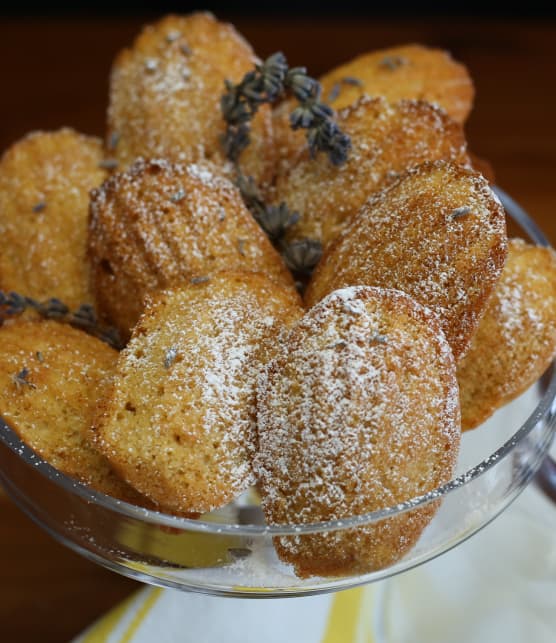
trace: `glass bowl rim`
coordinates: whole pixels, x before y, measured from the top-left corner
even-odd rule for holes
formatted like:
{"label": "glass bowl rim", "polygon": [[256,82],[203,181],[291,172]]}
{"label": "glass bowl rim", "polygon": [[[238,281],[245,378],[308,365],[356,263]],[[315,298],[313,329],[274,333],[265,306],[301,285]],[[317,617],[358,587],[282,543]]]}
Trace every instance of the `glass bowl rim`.
{"label": "glass bowl rim", "polygon": [[[245,525],[220,523],[180,517],[130,504],[94,490],[56,469],[23,442],[5,420],[0,415],[0,441],[29,466],[68,492],[77,495],[88,503],[96,505],[125,517],[164,527],[172,527],[182,531],[191,531],[216,535],[257,536],[298,536],[304,534],[328,532],[366,526],[425,506],[439,500],[477,479],[510,454],[550,411],[556,395],[556,361],[549,367],[550,380],[540,401],[527,419],[505,443],[479,463],[453,479],[431,491],[395,505],[363,514],[335,520],[310,523],[283,525]],[[506,193],[498,187],[493,187],[495,192],[510,215],[528,234],[537,245],[549,246],[548,241],[540,229],[524,210]]]}

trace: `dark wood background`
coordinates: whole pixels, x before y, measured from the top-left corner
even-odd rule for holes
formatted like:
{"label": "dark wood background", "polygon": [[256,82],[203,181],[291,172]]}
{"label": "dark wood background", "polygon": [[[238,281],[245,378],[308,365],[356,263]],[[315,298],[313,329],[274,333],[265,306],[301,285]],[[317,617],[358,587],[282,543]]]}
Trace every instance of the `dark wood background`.
{"label": "dark wood background", "polygon": [[[314,76],[362,51],[409,42],[419,42],[447,48],[469,67],[477,87],[476,107],[466,128],[472,151],[493,163],[499,185],[507,190],[535,217],[552,241],[556,242],[556,60],[556,21],[504,21],[449,18],[405,21],[337,18],[322,19],[240,18],[236,23],[262,57],[278,49],[284,50],[292,64],[304,64]],[[68,124],[86,133],[103,134],[108,72],[115,53],[130,41],[145,20],[119,17],[115,19],[43,20],[3,19],[0,23],[0,149],[6,147],[30,130],[56,128]],[[58,643],[69,639],[138,586],[134,582],[99,568],[58,545],[25,517],[4,497],[0,497],[0,641]]]}

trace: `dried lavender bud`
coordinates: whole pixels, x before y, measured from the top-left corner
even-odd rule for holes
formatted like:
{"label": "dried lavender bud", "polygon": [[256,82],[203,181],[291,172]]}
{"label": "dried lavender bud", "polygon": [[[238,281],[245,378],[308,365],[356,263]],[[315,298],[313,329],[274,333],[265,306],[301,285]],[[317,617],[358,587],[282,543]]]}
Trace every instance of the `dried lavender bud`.
{"label": "dried lavender bud", "polygon": [[235,163],[237,162],[241,153],[250,143],[250,127],[246,124],[242,124],[236,127],[229,127],[221,139],[221,143],[226,157]]}
{"label": "dried lavender bud", "polygon": [[46,207],[46,202],[38,202],[38,203],[34,205],[32,209],[33,213],[39,213],[43,211]]}
{"label": "dried lavender bud", "polygon": [[348,152],[351,147],[351,141],[349,137],[343,133],[333,121],[324,121],[317,127],[311,128],[308,133],[308,143],[311,156],[314,157],[318,151],[327,148],[329,158],[333,165],[337,166],[341,165],[346,161]]}
{"label": "dried lavender bud", "polygon": [[262,65],[257,65],[257,70],[261,75],[261,84],[264,92],[269,102],[273,102],[279,98],[283,91],[283,87],[286,76],[289,72],[286,58],[282,52],[276,52],[264,61]]}
{"label": "dried lavender bud", "polygon": [[398,56],[386,56],[379,62],[379,66],[390,70],[394,70],[406,63],[408,61],[404,57]]}
{"label": "dried lavender bud", "polygon": [[469,207],[462,206],[464,207],[460,207],[453,210],[450,215],[449,215],[451,219],[455,219],[468,215],[472,212],[472,209]]}
{"label": "dried lavender bud", "polygon": [[341,79],[342,83],[353,86],[362,87],[363,87],[364,83],[359,79],[355,77],[350,76],[346,76]]}
{"label": "dried lavender bud", "polygon": [[296,212],[291,212],[285,203],[281,203],[277,206],[265,204],[257,186],[252,177],[247,177],[239,171],[236,183],[241,193],[243,200],[255,219],[266,233],[273,241],[277,241],[282,238],[287,230],[299,220],[299,214]]}
{"label": "dried lavender bud", "polygon": [[121,136],[119,132],[115,131],[111,133],[108,143],[108,146],[107,146],[110,151],[114,151],[116,148],[120,140]]}
{"label": "dried lavender bud", "polygon": [[285,81],[286,86],[290,89],[296,99],[302,103],[316,96],[320,96],[320,83],[307,75],[306,68],[302,67],[297,67],[289,70],[286,76]]}
{"label": "dried lavender bud", "polygon": [[315,118],[312,108],[309,106],[300,105],[291,113],[289,119],[291,128],[295,130],[302,128],[307,129],[313,126]]}
{"label": "dried lavender bud", "polygon": [[17,388],[20,389],[26,386],[33,389],[36,389],[36,385],[28,381],[28,377],[30,373],[28,369],[25,366],[19,373],[12,375],[11,379]]}
{"label": "dried lavender bud", "polygon": [[195,276],[190,279],[190,283],[194,285],[196,285],[206,283],[210,281],[210,277],[208,276]]}
{"label": "dried lavender bud", "polygon": [[258,188],[252,177],[246,176],[239,170],[236,180],[236,184],[248,209],[255,209],[260,206],[264,209],[264,204]]}
{"label": "dried lavender bud", "polygon": [[46,318],[53,319],[64,318],[69,312],[69,308],[58,299],[56,298],[52,298],[41,304],[39,304],[39,308],[35,308]]}
{"label": "dried lavender bud", "polygon": [[335,83],[329,93],[327,97],[327,102],[332,102],[336,100],[339,96],[341,91],[341,84],[339,83]]}
{"label": "dried lavender bud", "polygon": [[299,67],[288,69],[286,58],[279,52],[272,55],[245,75],[240,83],[236,85],[229,81],[225,82],[225,92],[220,100],[223,117],[227,124],[226,132],[221,141],[226,157],[237,163],[241,153],[249,144],[249,124],[261,104],[274,102],[288,90],[293,94],[300,104],[291,115],[290,122],[294,129],[301,128],[308,129],[307,136],[313,153],[324,150],[336,166],[346,160],[350,145],[344,142],[350,138],[344,134],[334,137],[323,135],[319,130],[329,128],[333,121],[334,112],[330,107],[320,101],[321,91],[320,83],[306,74],[305,68]]}
{"label": "dried lavender bud", "polygon": [[28,304],[27,299],[15,292],[5,293],[0,290],[0,320],[7,316],[11,316],[21,314],[27,308]]}
{"label": "dried lavender bud", "polygon": [[310,239],[302,239],[304,240],[295,241],[285,246],[283,254],[285,262],[292,272],[298,273],[302,275],[306,275],[310,274],[322,256],[322,245],[318,240]]}
{"label": "dried lavender bud", "polygon": [[103,169],[112,170],[117,168],[119,164],[118,160],[110,158],[106,158],[99,162],[99,167]]}
{"label": "dried lavender bud", "polygon": [[97,317],[93,307],[88,304],[83,304],[72,314],[73,324],[75,325],[79,325],[83,327],[93,326],[98,323]]}
{"label": "dried lavender bud", "polygon": [[266,207],[261,211],[254,214],[254,217],[270,239],[274,241],[282,238],[288,229],[294,225],[299,221],[300,217],[299,212],[291,212],[286,204],[283,202],[277,206],[271,205]]}

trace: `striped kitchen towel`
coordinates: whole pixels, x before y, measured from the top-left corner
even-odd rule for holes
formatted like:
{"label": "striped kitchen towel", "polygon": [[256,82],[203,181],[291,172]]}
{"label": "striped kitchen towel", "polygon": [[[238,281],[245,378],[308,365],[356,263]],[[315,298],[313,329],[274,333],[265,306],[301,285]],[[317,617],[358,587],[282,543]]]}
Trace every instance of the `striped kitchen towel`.
{"label": "striped kitchen towel", "polygon": [[452,552],[414,570],[380,583],[332,594],[300,598],[261,600],[223,598],[150,588],[141,590],[86,631],[74,643],[434,643],[555,643],[556,635],[556,508],[532,485],[496,521]]}
{"label": "striped kitchen towel", "polygon": [[222,598],[149,587],[139,591],[104,617],[73,643],[262,643],[374,643],[372,622],[374,586],[365,586],[337,593],[299,598],[264,600]]}

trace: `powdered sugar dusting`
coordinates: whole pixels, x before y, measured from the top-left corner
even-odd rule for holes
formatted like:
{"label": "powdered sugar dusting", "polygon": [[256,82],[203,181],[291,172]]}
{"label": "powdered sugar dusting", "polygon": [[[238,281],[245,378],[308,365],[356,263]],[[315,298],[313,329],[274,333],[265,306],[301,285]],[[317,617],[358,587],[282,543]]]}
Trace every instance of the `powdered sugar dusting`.
{"label": "powdered sugar dusting", "polygon": [[520,239],[512,239],[508,245],[508,258],[500,279],[474,337],[467,355],[458,366],[458,379],[460,384],[463,428],[470,429],[480,424],[499,407],[511,401],[537,380],[556,354],[556,259],[552,250],[529,245]]}
{"label": "powdered sugar dusting", "polygon": [[[284,524],[339,519],[392,505],[430,490],[450,479],[459,443],[459,405],[453,358],[434,315],[417,305],[401,292],[359,287],[336,291],[311,310],[293,330],[279,356],[268,365],[260,379],[258,411],[259,451],[254,462],[263,495],[263,507],[269,523]],[[285,538],[278,541],[289,562],[304,556],[310,540]],[[354,555],[362,566],[379,565],[380,550],[358,551]],[[333,537],[336,546],[354,535]],[[338,560],[338,551],[328,551],[330,561]],[[389,544],[400,554],[395,536]],[[413,541],[409,531],[405,542]],[[385,340],[377,343],[377,334]]]}
{"label": "powdered sugar dusting", "polygon": [[0,251],[0,287],[7,291],[13,290],[40,300],[56,296],[73,309],[84,303],[92,303],[89,280],[89,268],[86,256],[88,201],[89,191],[100,184],[105,177],[105,172],[99,165],[102,158],[102,145],[100,140],[82,135],[67,127],[54,132],[32,132],[12,146],[3,156],[0,165],[0,236],[2,240]]}
{"label": "powdered sugar dusting", "polygon": [[334,289],[350,285],[363,284],[399,289],[409,294],[424,305],[430,306],[440,317],[443,329],[457,358],[464,353],[501,271],[506,251],[505,217],[487,182],[478,174],[446,162],[435,161],[410,170],[391,185],[371,197],[321,262],[309,286],[306,297],[310,305]]}
{"label": "powdered sugar dusting", "polygon": [[[185,17],[169,16],[145,28],[135,41],[132,48],[124,50],[116,60],[111,77],[108,117],[110,133],[118,132],[119,138],[114,154],[124,168],[141,155],[148,158],[162,157],[185,162],[210,159],[225,169],[230,167],[221,153],[220,138],[226,128],[221,113],[220,102],[226,78],[237,83],[258,61],[249,45],[230,25],[219,22],[208,13],[196,13]],[[243,158],[247,172],[260,181],[269,179],[272,162],[272,133],[269,107],[263,105],[253,121],[252,143]]]}
{"label": "powdered sugar dusting", "polygon": [[222,269],[240,269],[264,272],[293,288],[293,280],[276,250],[246,208],[236,188],[211,164],[174,164],[162,159],[144,160],[140,159],[126,172],[114,175],[92,194],[89,244],[99,302],[104,313],[118,323],[124,333],[131,328],[139,316],[145,295],[152,290],[206,277]]}
{"label": "powdered sugar dusting", "polygon": [[[171,509],[188,512],[206,512],[230,502],[254,482],[249,455],[253,447],[255,412],[255,385],[260,364],[265,358],[264,339],[275,334],[278,327],[297,317],[298,305],[290,294],[261,276],[230,272],[213,276],[210,281],[189,288],[162,293],[147,309],[120,360],[119,376],[100,424],[101,443],[105,452],[119,467],[127,478],[144,493]],[[169,351],[173,357],[169,364]]]}

